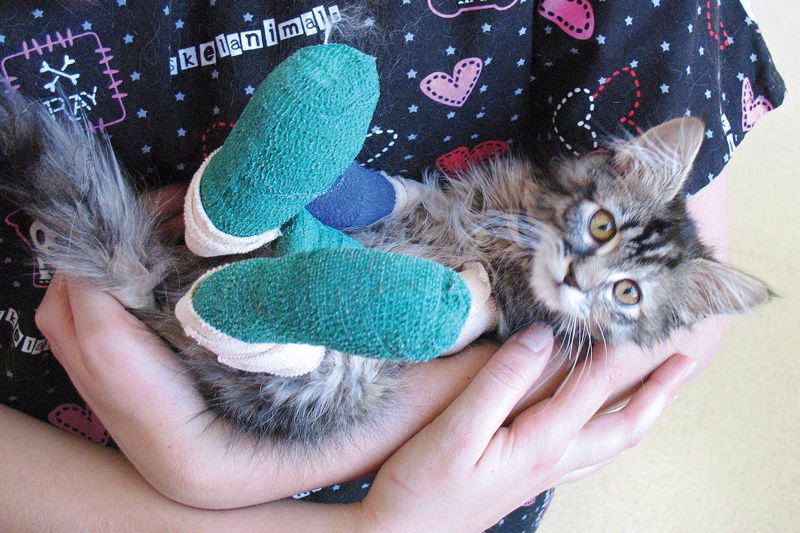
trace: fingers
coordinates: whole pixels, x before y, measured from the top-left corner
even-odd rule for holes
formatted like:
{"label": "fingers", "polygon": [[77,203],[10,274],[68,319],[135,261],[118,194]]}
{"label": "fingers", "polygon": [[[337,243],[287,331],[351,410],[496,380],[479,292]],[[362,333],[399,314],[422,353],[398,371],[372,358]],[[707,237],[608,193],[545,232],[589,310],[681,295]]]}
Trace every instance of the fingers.
{"label": "fingers", "polygon": [[518,415],[512,424],[512,428],[515,439],[527,452],[520,455],[546,462],[557,460],[577,433],[597,412],[614,389],[621,376],[621,367],[616,364],[613,357],[600,360],[587,360],[577,366],[553,397],[543,401]]}
{"label": "fingers", "polygon": [[51,347],[51,351],[63,367],[69,372],[72,360],[71,354],[75,352],[78,348],[67,291],[67,279],[62,275],[57,273],[53,278],[36,312],[35,321],[38,328],[47,339]]}
{"label": "fingers", "polygon": [[94,288],[79,280],[70,280],[67,286],[71,314],[84,363],[91,378],[110,386],[123,386],[129,389],[135,382],[146,389],[167,383],[183,370],[180,363],[171,350],[147,327],[123,308],[121,304],[107,292]]}
{"label": "fingers", "polygon": [[609,460],[593,465],[570,472],[566,474],[554,482],[551,486],[555,487],[579,480],[603,468],[613,462],[613,458]]}
{"label": "fingers", "polygon": [[553,345],[553,337],[550,329],[538,326],[533,326],[514,335],[498,350],[481,370],[466,389],[436,421],[445,425],[444,434],[458,441],[458,445],[468,458],[475,460],[481,456],[489,442],[510,412],[544,370]]}
{"label": "fingers", "polygon": [[589,421],[572,441],[559,461],[557,471],[567,472],[561,479],[572,480],[587,474],[597,465],[605,464],[626,449],[636,445],[661,415],[674,397],[678,388],[696,365],[691,358],[681,355],[673,355],[653,373],[639,390],[634,393],[626,407],[617,412],[601,416]]}

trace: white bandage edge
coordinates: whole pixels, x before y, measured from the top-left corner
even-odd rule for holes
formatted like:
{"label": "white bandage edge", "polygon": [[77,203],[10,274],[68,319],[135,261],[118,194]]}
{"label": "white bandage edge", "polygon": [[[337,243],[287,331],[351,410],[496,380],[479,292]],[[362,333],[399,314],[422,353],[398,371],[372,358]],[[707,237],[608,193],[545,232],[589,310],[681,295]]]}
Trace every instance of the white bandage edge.
{"label": "white bandage edge", "polygon": [[219,362],[236,369],[252,372],[267,373],[284,377],[295,377],[309,373],[319,366],[324,356],[325,347],[302,344],[249,343],[235,338],[220,331],[202,319],[193,306],[192,297],[198,285],[209,276],[227,266],[227,264],[210,270],[203,274],[177,303],[175,313],[186,334],[201,345],[216,354]]}
{"label": "white bandage edge", "polygon": [[200,184],[202,176],[209,162],[219,150],[219,147],[204,161],[194,175],[191,181],[185,197],[184,205],[185,241],[188,248],[196,255],[206,257],[244,253],[257,249],[272,241],[281,235],[280,228],[272,229],[258,235],[246,237],[239,237],[227,234],[217,228],[209,218],[202,205],[200,190]]}

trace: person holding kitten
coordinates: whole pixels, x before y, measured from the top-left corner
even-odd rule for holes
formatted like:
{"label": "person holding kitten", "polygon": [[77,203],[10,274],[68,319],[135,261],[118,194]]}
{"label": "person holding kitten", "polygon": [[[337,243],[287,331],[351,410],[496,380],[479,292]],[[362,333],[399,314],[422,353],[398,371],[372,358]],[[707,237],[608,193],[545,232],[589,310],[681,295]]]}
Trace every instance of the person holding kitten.
{"label": "person holding kitten", "polygon": [[[520,366],[520,358],[543,362],[549,352],[550,334],[539,330],[512,340],[493,357],[483,348],[421,366],[413,374],[420,404],[399,415],[396,429],[384,435],[365,435],[355,456],[306,460],[297,456],[279,468],[275,457],[229,447],[224,435],[196,412],[203,410],[189,383],[180,381],[178,362],[108,296],[72,282],[51,281],[38,321],[82,397],[71,391],[59,366],[43,352],[32,323],[34,302],[49,273],[38,272],[32,286],[9,288],[4,318],[20,341],[7,343],[7,405],[99,442],[110,440],[83,400],[95,410],[133,466],[95,446],[90,453],[107,475],[139,498],[169,513],[192,513],[150,493],[140,475],[160,492],[180,502],[209,509],[229,509],[271,501],[311,486],[334,485],[290,501],[214,516],[221,520],[299,520],[305,526],[349,520],[352,508],[368,524],[421,524],[482,529],[536,492],[602,464],[620,449],[630,429],[611,415],[586,422],[609,397],[624,396],[655,363],[629,348],[617,347],[615,359],[626,368],[600,368],[590,378],[563,388],[584,402],[549,400],[552,416],[535,416],[535,408],[517,416],[510,430],[496,431],[523,393],[542,370],[541,363]],[[744,8],[735,3],[698,14],[693,6],[613,6],[579,3],[590,26],[564,25],[560,2],[486,4],[483,9],[453,10],[447,1],[376,7],[356,19],[364,26],[390,29],[387,49],[375,51],[385,90],[360,163],[411,177],[433,163],[444,173],[455,172],[471,161],[534,145],[545,154],[593,151],[605,132],[627,135],[686,112],[704,118],[710,129],[687,188],[691,194],[720,172],[736,144],[759,116],[781,102],[783,87]],[[291,16],[317,27],[342,15],[343,7],[294,3],[280,12],[263,8],[180,5],[139,7],[78,5],[52,13],[24,2],[3,9],[3,75],[23,93],[39,100],[56,116],[80,110],[109,137],[123,165],[155,185],[188,178],[201,159],[219,144],[253,89],[278,60],[300,46],[316,43],[312,27],[288,38]],[[689,362],[678,356],[669,360],[634,397],[627,409],[639,434],[657,415],[687,371]],[[691,204],[704,238],[724,250],[724,180],[717,180],[695,196]],[[679,351],[706,362],[719,335],[719,323],[709,323],[662,350],[665,356]],[[511,436],[529,445],[501,466],[519,474],[521,465],[535,469],[522,483],[509,476],[481,476],[481,464],[494,471]],[[36,235],[34,222],[25,221],[9,206],[3,245],[21,247]],[[25,445],[31,465],[48,456],[72,457],[81,446],[53,435],[54,450]],[[4,409],[4,425],[34,443],[44,429]],[[550,497],[545,494],[524,510],[506,518],[502,526],[534,527],[536,512]],[[373,470],[423,426],[422,431],[387,462],[375,482],[335,483]],[[539,383],[524,401],[536,403],[551,395],[557,383]],[[667,77],[681,61],[681,72],[703,72],[690,84]],[[361,507],[315,507],[310,502],[356,501],[368,494]],[[11,260],[7,279],[24,280],[24,262]],[[640,45],[655,35],[676,35],[650,50]],[[86,495],[95,495],[100,478],[86,479]],[[172,188],[162,189],[161,202],[175,205]],[[705,27],[706,14],[721,24],[713,35]],[[531,446],[535,435],[545,435],[550,447]],[[109,493],[108,513],[125,499]],[[682,21],[681,32],[662,25],[665,19]],[[148,40],[155,19],[164,35]],[[454,509],[451,517],[436,511],[437,504]],[[588,440],[609,443],[605,449],[587,445]],[[721,89],[708,67],[726,81]],[[24,306],[19,296],[26,290],[32,296]],[[612,62],[634,53],[624,66]],[[472,385],[459,395],[469,377],[476,375]]]}

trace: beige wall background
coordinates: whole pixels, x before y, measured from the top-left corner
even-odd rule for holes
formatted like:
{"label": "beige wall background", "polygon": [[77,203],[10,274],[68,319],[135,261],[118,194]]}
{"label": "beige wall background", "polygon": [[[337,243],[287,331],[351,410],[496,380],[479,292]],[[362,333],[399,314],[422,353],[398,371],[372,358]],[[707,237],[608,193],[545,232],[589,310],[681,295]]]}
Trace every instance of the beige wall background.
{"label": "beige wall background", "polygon": [[732,319],[721,350],[705,373],[683,389],[677,401],[638,447],[623,454],[615,463],[585,480],[560,488],[541,527],[541,533],[578,532],[670,532],[800,532],[800,319],[800,130],[797,123],[800,116],[800,67],[798,39],[800,4],[795,0],[753,0],[756,16],[774,59],[791,92],[783,106],[763,119],[745,140],[729,166],[731,181],[731,262],[766,281],[782,296],[754,316]]}

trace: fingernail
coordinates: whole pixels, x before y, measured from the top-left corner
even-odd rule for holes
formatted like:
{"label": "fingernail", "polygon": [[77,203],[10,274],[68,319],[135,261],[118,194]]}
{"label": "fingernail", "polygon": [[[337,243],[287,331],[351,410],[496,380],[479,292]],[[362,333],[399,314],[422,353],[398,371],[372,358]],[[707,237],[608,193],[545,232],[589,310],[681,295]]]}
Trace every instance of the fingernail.
{"label": "fingernail", "polygon": [[546,348],[551,342],[553,337],[551,328],[543,326],[532,326],[518,333],[515,340],[523,344],[535,352],[540,352]]}
{"label": "fingernail", "polygon": [[694,372],[698,365],[696,361],[692,360],[691,362],[686,368],[683,373],[681,377],[683,379],[687,378],[690,374]]}

